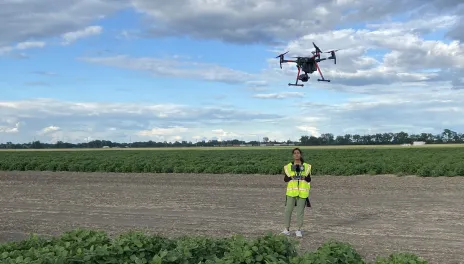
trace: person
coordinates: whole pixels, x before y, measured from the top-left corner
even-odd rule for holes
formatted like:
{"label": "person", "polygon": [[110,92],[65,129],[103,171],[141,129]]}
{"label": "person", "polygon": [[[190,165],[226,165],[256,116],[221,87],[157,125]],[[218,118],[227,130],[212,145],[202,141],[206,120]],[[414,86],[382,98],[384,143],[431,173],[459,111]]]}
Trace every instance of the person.
{"label": "person", "polygon": [[309,163],[305,162],[302,156],[302,151],[298,148],[294,148],[292,151],[293,157],[293,161],[284,166],[284,171],[285,173],[284,180],[287,184],[284,220],[285,228],[282,233],[286,235],[290,235],[290,223],[293,210],[296,206],[297,225],[297,229],[295,233],[297,237],[302,237],[302,230],[304,214],[304,209],[307,207],[311,207],[309,199],[311,176],[311,169],[312,167]]}

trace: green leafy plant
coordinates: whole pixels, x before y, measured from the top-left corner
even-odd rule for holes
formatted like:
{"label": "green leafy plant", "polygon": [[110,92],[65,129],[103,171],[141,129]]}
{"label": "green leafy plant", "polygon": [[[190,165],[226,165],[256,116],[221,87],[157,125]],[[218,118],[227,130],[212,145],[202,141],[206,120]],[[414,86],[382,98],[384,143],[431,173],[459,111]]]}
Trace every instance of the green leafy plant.
{"label": "green leafy plant", "polygon": [[[362,264],[366,263],[350,244],[331,240],[325,243],[315,251],[298,254],[298,242],[285,236],[270,233],[254,238],[246,238],[240,235],[224,238],[215,238],[203,236],[184,236],[176,238],[169,238],[157,235],[149,235],[139,232],[128,232],[111,239],[105,232],[85,229],[78,229],[63,233],[60,237],[44,238],[32,235],[27,239],[20,241],[0,244],[0,263],[11,264],[40,264],[44,263],[75,264],[79,263],[94,264],[121,264],[125,263],[148,264],[254,264],[262,263],[291,264]],[[395,253],[388,257],[378,258],[374,264],[426,264],[427,262],[410,253]]]}
{"label": "green leafy plant", "polygon": [[375,264],[428,264],[428,261],[425,260],[413,254],[405,252],[398,252],[392,254],[388,257],[377,257]]}
{"label": "green leafy plant", "polygon": [[292,264],[310,264],[315,263],[346,264],[364,264],[366,263],[361,256],[350,244],[336,241],[334,240],[330,240],[326,242],[314,252],[309,252],[300,257],[298,257],[292,260]]}
{"label": "green leafy plant", "polygon": [[[251,149],[183,150],[113,150],[65,151],[0,151],[0,170],[9,171],[18,171],[33,170],[93,172],[158,173],[208,173],[261,174],[281,174],[283,167],[291,158],[290,149],[276,149],[270,150]],[[436,176],[464,176],[464,152],[461,147],[433,147],[435,148],[361,149],[304,149],[304,157],[310,163],[314,164],[313,175],[342,175],[377,174],[416,175],[427,177]]]}

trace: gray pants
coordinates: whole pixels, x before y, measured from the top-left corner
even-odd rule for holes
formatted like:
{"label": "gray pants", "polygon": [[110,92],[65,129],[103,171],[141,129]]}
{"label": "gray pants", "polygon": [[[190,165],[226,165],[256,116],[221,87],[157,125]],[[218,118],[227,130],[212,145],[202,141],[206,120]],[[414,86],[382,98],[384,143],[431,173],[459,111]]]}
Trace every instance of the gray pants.
{"label": "gray pants", "polygon": [[289,231],[293,210],[296,206],[297,227],[299,231],[303,226],[304,212],[306,205],[306,198],[303,198],[286,196],[286,199],[284,221],[285,226]]}

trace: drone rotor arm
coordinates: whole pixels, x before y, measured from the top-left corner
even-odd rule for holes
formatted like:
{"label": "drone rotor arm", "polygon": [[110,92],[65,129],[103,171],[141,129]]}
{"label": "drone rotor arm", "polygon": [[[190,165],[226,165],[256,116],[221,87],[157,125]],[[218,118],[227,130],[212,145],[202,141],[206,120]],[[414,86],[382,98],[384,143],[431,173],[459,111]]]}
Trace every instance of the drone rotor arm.
{"label": "drone rotor arm", "polygon": [[334,64],[336,64],[336,58],[335,51],[331,51],[331,57],[330,58],[334,60]]}
{"label": "drone rotor arm", "polygon": [[286,62],[284,58],[284,55],[288,53],[289,51],[286,52],[281,54],[275,57],[276,58],[280,58],[280,67],[282,70],[282,63]]}
{"label": "drone rotor arm", "polygon": [[337,49],[335,50],[326,51],[325,53],[329,53],[332,55],[327,59],[332,59],[334,60],[334,64],[336,64],[336,55],[335,53],[341,49]]}

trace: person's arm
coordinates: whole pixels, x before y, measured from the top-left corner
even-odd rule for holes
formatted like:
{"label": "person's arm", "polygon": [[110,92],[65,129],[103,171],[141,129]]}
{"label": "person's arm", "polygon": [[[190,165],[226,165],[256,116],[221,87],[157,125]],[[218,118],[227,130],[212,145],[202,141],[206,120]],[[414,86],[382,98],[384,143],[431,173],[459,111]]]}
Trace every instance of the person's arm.
{"label": "person's arm", "polygon": [[284,177],[284,182],[289,182],[291,179],[291,177],[287,176],[286,174]]}
{"label": "person's arm", "polygon": [[288,182],[292,179],[290,178],[292,177],[288,176],[289,175],[288,168],[287,166],[284,166],[284,182]]}
{"label": "person's arm", "polygon": [[310,182],[311,182],[311,173],[309,174],[305,177],[305,181]]}
{"label": "person's arm", "polygon": [[311,175],[312,169],[310,164],[309,167],[310,165],[309,170],[307,173],[307,176],[305,177],[305,181],[310,182],[311,182]]}

